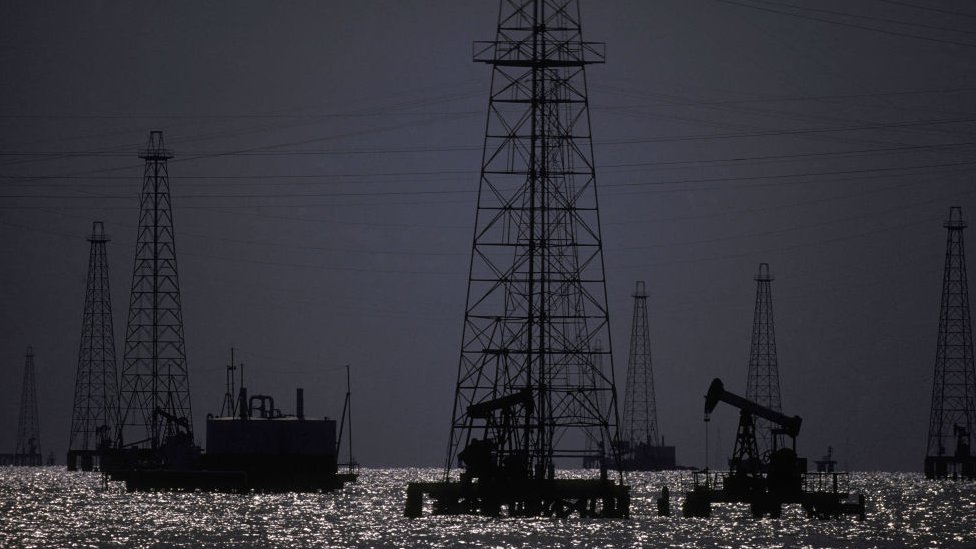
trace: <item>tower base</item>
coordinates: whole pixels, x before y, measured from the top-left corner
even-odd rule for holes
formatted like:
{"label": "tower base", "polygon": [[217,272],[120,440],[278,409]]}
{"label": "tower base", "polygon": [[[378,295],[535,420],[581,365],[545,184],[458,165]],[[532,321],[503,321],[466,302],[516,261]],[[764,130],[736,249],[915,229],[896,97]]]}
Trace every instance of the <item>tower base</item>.
{"label": "tower base", "polygon": [[579,517],[600,518],[629,518],[630,488],[606,479],[547,479],[510,482],[475,482],[471,481],[417,482],[408,484],[405,517],[422,517],[425,496],[430,496],[433,504],[432,511],[433,515],[458,515],[465,514],[498,517],[551,517],[564,518],[576,513]]}
{"label": "tower base", "polygon": [[970,480],[976,480],[976,456],[957,457],[951,456],[928,456],[925,458],[924,469],[926,478],[933,479]]}
{"label": "tower base", "polygon": [[620,469],[626,471],[653,471],[672,470],[676,468],[676,455],[674,446],[654,446],[646,444],[640,444],[635,447],[621,452],[621,460]]}

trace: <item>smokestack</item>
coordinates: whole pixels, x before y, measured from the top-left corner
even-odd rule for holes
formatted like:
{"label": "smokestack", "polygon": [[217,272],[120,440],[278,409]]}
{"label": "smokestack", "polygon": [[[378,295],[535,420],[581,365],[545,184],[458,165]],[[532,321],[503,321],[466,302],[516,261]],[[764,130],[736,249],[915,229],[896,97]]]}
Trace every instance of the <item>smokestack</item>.
{"label": "smokestack", "polygon": [[304,419],[304,401],[303,388],[296,388],[296,416],[300,419]]}

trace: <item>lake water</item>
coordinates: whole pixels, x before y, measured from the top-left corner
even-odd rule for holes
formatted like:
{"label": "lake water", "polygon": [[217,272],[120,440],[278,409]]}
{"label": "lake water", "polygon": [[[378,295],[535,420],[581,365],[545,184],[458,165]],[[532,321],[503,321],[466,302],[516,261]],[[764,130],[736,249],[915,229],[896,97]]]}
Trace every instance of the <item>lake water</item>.
{"label": "lake water", "polygon": [[[440,469],[363,469],[358,483],[348,485],[340,492],[320,494],[127,493],[121,484],[112,483],[105,490],[97,473],[67,473],[62,467],[18,468],[0,467],[0,546],[80,547],[85,546],[225,546],[448,547],[467,546],[518,547],[619,547],[630,546],[723,547],[976,547],[976,483],[930,482],[919,474],[853,473],[850,490],[867,495],[867,519],[862,522],[852,517],[826,521],[807,518],[797,506],[784,507],[783,519],[752,519],[747,506],[717,505],[709,519],[688,519],[680,517],[680,488],[689,475],[676,472],[627,474],[632,493],[631,520],[565,519],[490,519],[478,517],[425,517],[411,520],[403,517],[406,483],[412,480],[437,480]],[[655,499],[664,484],[671,488],[676,517],[656,517]]]}

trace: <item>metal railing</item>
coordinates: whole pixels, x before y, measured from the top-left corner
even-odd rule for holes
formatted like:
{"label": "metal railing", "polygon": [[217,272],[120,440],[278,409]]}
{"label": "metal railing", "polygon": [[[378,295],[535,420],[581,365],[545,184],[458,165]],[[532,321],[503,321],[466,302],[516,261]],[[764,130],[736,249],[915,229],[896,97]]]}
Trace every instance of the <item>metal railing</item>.
{"label": "metal railing", "polygon": [[497,64],[525,65],[537,62],[544,61],[549,64],[572,66],[605,62],[605,54],[606,44],[601,42],[582,42],[577,40],[559,41],[549,41],[545,43],[543,52],[534,52],[533,43],[527,40],[521,41],[478,41],[473,43],[473,61]]}

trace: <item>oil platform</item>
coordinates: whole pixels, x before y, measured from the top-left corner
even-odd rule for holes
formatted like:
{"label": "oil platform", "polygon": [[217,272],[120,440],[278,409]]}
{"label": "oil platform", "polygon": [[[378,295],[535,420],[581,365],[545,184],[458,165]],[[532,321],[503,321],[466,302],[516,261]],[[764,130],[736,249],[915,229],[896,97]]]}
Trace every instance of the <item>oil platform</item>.
{"label": "oil platform", "polygon": [[203,453],[194,438],[178,274],[167,162],[174,155],[164,147],[162,132],[152,131],[144,154],[145,166],[124,359],[120,388],[120,409],[114,447],[99,453],[103,471],[113,480],[125,481],[128,490],[311,491],[336,489],[356,476],[337,474],[336,421],[326,418],[305,417],[303,390],[297,389],[295,414],[283,415],[270,395],[248,395],[242,379],[237,399],[225,396],[224,416],[207,418],[207,453]]}
{"label": "oil platform", "polygon": [[674,446],[665,446],[659,431],[653,374],[647,307],[647,295],[644,281],[636,281],[633,317],[624,405],[623,426],[620,441],[621,466],[626,470],[652,471],[672,469],[676,467]]}
{"label": "oil platform", "polygon": [[[36,394],[34,356],[32,347],[28,346],[26,351],[22,387],[22,392],[18,422],[15,451],[11,454],[0,454],[0,465],[27,466],[40,466],[44,464],[40,447],[38,416],[38,408]],[[53,464],[50,459],[48,464]]]}
{"label": "oil platform", "polygon": [[[611,475],[607,469],[620,469],[615,436],[618,420],[611,353],[604,351],[606,369],[598,368],[596,341],[610,342],[602,248],[585,76],[586,65],[604,62],[605,44],[583,41],[577,0],[501,1],[496,40],[474,44],[474,60],[493,67],[458,376],[443,481],[408,485],[405,515],[420,517],[429,495],[433,514],[473,514],[491,516],[547,516],[628,517],[630,496],[621,472]],[[575,467],[588,457],[601,464],[590,479],[557,475],[557,467]]]}
{"label": "oil platform", "polygon": [[951,207],[944,225],[947,231],[943,286],[931,404],[927,451],[924,463],[925,476],[930,479],[976,479],[976,454],[974,450],[976,422],[976,369],[974,363],[973,347],[963,232],[967,225],[963,218],[960,207]]}
{"label": "oil platform", "polygon": [[[693,489],[686,494],[682,513],[687,517],[710,517],[712,503],[748,503],[753,516],[757,518],[767,515],[773,518],[780,518],[783,504],[800,504],[809,517],[832,518],[844,515],[855,515],[863,520],[865,513],[865,501],[863,495],[852,496],[849,491],[849,474],[841,472],[808,472],[806,458],[798,457],[796,451],[796,440],[803,420],[797,416],[788,417],[779,411],[726,391],[720,379],[714,379],[705,397],[705,422],[721,401],[739,410],[740,416],[734,449],[727,472],[698,471],[693,474]],[[763,469],[763,462],[758,445],[755,418],[762,418],[773,426],[770,433],[771,446]]]}
{"label": "oil platform", "polygon": [[89,471],[100,468],[99,459],[100,452],[110,448],[115,432],[118,410],[117,400],[118,394],[115,346],[106,244],[109,240],[104,231],[104,223],[95,220],[89,239],[90,249],[87,282],[75,387],[74,401],[67,456],[67,469]]}

